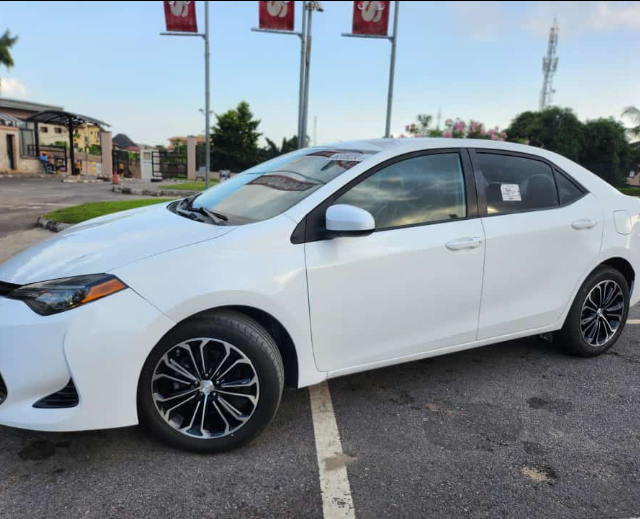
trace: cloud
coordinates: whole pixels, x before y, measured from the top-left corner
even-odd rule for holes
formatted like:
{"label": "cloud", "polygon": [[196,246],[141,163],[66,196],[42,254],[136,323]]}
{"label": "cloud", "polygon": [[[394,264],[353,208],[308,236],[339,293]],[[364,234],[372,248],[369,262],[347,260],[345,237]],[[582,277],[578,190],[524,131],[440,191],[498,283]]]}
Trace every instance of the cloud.
{"label": "cloud", "polygon": [[456,1],[451,4],[459,21],[465,28],[466,33],[471,40],[480,41],[492,41],[497,39],[499,34],[504,26],[507,18],[499,1]]}
{"label": "cloud", "polygon": [[24,99],[27,95],[27,90],[24,84],[21,83],[18,79],[14,78],[4,77],[0,77],[0,94],[4,97],[11,97]]}
{"label": "cloud", "polygon": [[558,2],[538,2],[530,6],[525,13],[523,21],[524,28],[544,38],[548,36],[549,28],[554,18],[558,19],[563,38],[569,37],[575,34],[596,30],[640,29],[640,1],[626,2],[596,1],[587,2],[577,1],[560,1]]}
{"label": "cloud", "polygon": [[624,28],[627,29],[640,29],[640,2],[597,2],[597,8],[590,20],[591,27],[601,30]]}

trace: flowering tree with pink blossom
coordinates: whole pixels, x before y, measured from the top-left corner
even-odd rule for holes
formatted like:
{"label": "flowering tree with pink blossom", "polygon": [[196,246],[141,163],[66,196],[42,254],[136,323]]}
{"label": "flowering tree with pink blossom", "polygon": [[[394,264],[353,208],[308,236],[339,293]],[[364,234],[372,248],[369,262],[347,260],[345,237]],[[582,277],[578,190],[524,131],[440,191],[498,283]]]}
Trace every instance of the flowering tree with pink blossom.
{"label": "flowering tree with pink blossom", "polygon": [[[506,140],[507,136],[506,132],[501,130],[497,127],[490,129],[486,129],[483,123],[477,121],[471,120],[467,122],[458,118],[454,119],[446,119],[444,126],[444,131],[437,128],[430,128],[431,116],[421,114],[417,116],[417,122],[405,126],[406,133],[413,137],[432,137],[461,138],[480,139],[502,141]],[[405,137],[404,134],[399,137]]]}

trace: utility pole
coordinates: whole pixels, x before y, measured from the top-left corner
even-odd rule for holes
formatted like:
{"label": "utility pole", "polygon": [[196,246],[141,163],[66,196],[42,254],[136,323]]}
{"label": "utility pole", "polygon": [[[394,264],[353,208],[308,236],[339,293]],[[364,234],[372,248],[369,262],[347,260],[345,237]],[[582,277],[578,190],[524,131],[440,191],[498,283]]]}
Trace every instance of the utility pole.
{"label": "utility pole", "polygon": [[558,64],[558,58],[556,55],[558,41],[559,29],[556,18],[550,30],[548,43],[547,54],[543,59],[542,72],[543,70],[543,84],[540,96],[539,107],[541,111],[549,107],[552,103],[552,98],[555,91],[553,88],[553,77],[557,70]]}

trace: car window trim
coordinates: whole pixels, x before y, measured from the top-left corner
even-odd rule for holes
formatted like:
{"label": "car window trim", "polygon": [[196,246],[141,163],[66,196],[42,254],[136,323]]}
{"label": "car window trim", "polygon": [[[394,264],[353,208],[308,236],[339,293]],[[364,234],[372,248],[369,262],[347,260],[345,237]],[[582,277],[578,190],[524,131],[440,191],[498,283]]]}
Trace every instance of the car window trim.
{"label": "car window trim", "polygon": [[291,243],[299,244],[332,239],[334,236],[327,233],[324,227],[326,209],[338,198],[343,194],[379,171],[398,162],[417,157],[432,155],[454,153],[458,155],[461,164],[464,182],[466,210],[466,216],[461,218],[417,223],[375,230],[374,233],[403,229],[428,225],[441,224],[463,221],[479,217],[478,206],[478,195],[476,189],[476,183],[473,177],[472,164],[467,148],[456,147],[412,151],[398,155],[376,165],[359,175],[330,195],[313,209],[299,222],[291,236]]}
{"label": "car window trim", "polygon": [[[469,153],[473,170],[473,175],[475,180],[478,200],[478,210],[479,214],[482,218],[503,216],[528,213],[542,211],[547,211],[566,207],[576,202],[584,197],[589,191],[571,176],[551,161],[543,157],[537,155],[521,152],[490,148],[468,148]],[[492,214],[487,214],[487,209],[486,190],[484,184],[484,178],[481,169],[478,157],[479,154],[485,154],[502,155],[522,158],[539,161],[545,164],[551,168],[554,182],[558,199],[558,205],[525,210]],[[561,204],[558,184],[556,178],[556,172],[560,174],[578,188],[583,195],[569,203]]]}

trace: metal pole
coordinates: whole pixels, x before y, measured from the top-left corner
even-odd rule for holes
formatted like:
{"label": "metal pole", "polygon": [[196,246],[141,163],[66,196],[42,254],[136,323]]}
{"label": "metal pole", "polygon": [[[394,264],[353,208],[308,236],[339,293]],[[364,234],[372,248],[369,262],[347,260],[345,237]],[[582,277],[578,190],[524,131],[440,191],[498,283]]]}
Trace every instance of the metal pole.
{"label": "metal pole", "polygon": [[205,156],[205,189],[209,189],[210,179],[210,75],[209,64],[210,60],[209,37],[209,1],[205,0],[205,33],[204,37],[205,47]]}
{"label": "metal pole", "polygon": [[305,9],[307,2],[303,0],[302,5],[302,32],[300,36],[301,42],[300,65],[299,103],[298,112],[298,129],[297,133],[298,139],[298,149],[304,148],[305,144],[302,134],[302,130],[303,112],[305,89],[304,85],[305,79],[306,51],[306,24]]}
{"label": "metal pole", "polygon": [[304,98],[301,129],[302,147],[306,147],[308,109],[309,89],[310,60],[311,52],[311,46],[312,18],[313,8],[308,5],[307,10],[306,45],[305,60]]}
{"label": "metal pole", "polygon": [[394,83],[395,67],[396,47],[397,37],[398,15],[399,1],[397,0],[393,3],[395,4],[394,13],[394,22],[393,35],[391,39],[391,58],[390,62],[389,85],[388,89],[387,112],[386,117],[385,138],[389,138],[390,136],[391,117],[392,111],[393,93]]}

